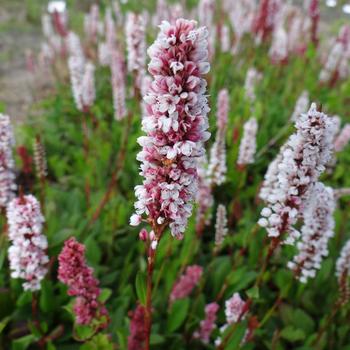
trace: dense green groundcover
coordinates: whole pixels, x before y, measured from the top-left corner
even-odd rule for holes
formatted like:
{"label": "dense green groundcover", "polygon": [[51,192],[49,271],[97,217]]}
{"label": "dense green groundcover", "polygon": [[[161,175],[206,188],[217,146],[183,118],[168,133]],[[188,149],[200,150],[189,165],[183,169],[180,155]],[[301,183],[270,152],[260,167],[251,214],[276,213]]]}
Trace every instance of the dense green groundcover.
{"label": "dense green groundcover", "polygon": [[[331,88],[318,84],[320,65],[314,48],[310,46],[304,57],[291,57],[287,65],[272,66],[267,56],[268,46],[255,47],[250,38],[245,38],[241,54],[237,56],[217,52],[213,57],[211,71],[208,75],[211,111],[209,116],[211,132],[215,134],[216,97],[220,88],[227,88],[230,95],[229,122],[226,138],[227,146],[227,181],[214,190],[215,201],[213,213],[219,203],[225,204],[230,218],[229,233],[221,250],[214,255],[214,218],[199,240],[195,233],[195,214],[191,218],[183,241],[176,241],[167,231],[158,248],[154,275],[152,349],[214,349],[213,345],[205,346],[191,337],[204,315],[204,306],[221,295],[218,324],[225,323],[223,302],[235,292],[240,292],[243,299],[252,298],[251,314],[256,315],[261,324],[255,332],[254,340],[241,348],[246,349],[350,349],[350,306],[344,305],[323,332],[317,347],[313,344],[332,311],[338,295],[338,286],[335,274],[335,262],[342,246],[350,234],[349,213],[349,197],[340,199],[336,214],[336,235],[329,243],[330,255],[324,261],[316,277],[304,285],[295,280],[286,265],[295,252],[293,247],[283,246],[271,259],[259,289],[253,287],[260,270],[263,257],[267,250],[266,231],[256,225],[263,204],[256,197],[268,165],[278,151],[280,146],[293,131],[293,126],[288,121],[297,98],[303,90],[309,91],[311,100],[322,104],[324,112],[341,116],[344,122],[349,117],[350,99],[350,80],[344,81]],[[144,244],[138,240],[139,229],[129,226],[129,218],[133,210],[134,186],[140,183],[136,154],[140,148],[136,141],[141,134],[141,113],[138,100],[128,98],[129,119],[114,121],[109,69],[98,67],[96,73],[97,98],[92,111],[98,122],[98,127],[88,120],[90,150],[87,162],[84,155],[81,115],[74,105],[68,79],[62,74],[53,95],[38,104],[39,115],[28,116],[28,125],[16,129],[17,145],[24,144],[32,153],[32,144],[36,135],[40,134],[46,149],[49,172],[45,192],[45,232],[49,242],[50,270],[37,295],[37,316],[40,326],[32,319],[32,293],[23,291],[20,280],[11,279],[8,267],[7,254],[8,241],[6,236],[4,215],[1,219],[3,230],[0,239],[0,349],[9,350],[38,349],[37,341],[45,335],[55,340],[47,342],[47,349],[67,350],[72,349],[125,349],[129,332],[129,311],[135,309],[138,300],[144,300],[143,283],[146,265]],[[103,289],[101,298],[105,300],[111,319],[108,329],[92,338],[88,327],[75,327],[71,308],[72,298],[67,296],[65,286],[57,281],[57,257],[65,240],[73,235],[86,245],[87,262],[93,267]],[[255,163],[241,171],[235,166],[243,123],[251,117],[250,103],[244,99],[244,82],[247,69],[253,66],[263,73],[263,78],[256,91],[255,116],[259,123],[257,142],[258,156]],[[169,294],[174,283],[186,266],[194,263],[203,266],[204,272],[200,284],[188,298],[179,301],[169,308]],[[322,177],[325,183],[337,188],[350,186],[350,178],[347,174],[350,158],[348,146],[339,156],[335,171]],[[109,200],[97,219],[90,221],[109,185],[117,163],[121,168]],[[247,326],[247,319],[238,325],[227,349],[237,349]],[[25,189],[40,197],[40,183],[34,177],[25,180],[19,176]],[[90,202],[86,202],[85,181],[91,185]],[[269,140],[279,134],[276,145],[267,146]],[[150,33],[149,44],[155,34]],[[127,86],[132,87],[131,76]],[[213,141],[213,137],[208,143],[208,149]],[[125,159],[119,155],[124,152],[125,147]],[[228,287],[220,293],[224,284]]]}

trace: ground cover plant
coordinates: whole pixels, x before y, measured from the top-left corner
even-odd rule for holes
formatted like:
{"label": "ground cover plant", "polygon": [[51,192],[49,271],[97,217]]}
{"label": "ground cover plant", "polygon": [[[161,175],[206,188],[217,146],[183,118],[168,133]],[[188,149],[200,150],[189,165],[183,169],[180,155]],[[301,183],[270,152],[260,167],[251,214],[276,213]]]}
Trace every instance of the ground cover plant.
{"label": "ground cover plant", "polygon": [[350,180],[347,173],[349,166],[350,26],[341,22],[329,33],[321,29],[319,1],[311,0],[298,7],[280,0],[263,0],[167,2],[160,0],[145,3],[108,1],[91,5],[87,13],[76,10],[73,2],[51,1],[41,17],[45,40],[39,53],[27,52],[27,68],[35,76],[47,76],[54,84],[49,97],[37,102],[35,115],[29,115],[25,124],[14,129],[4,107],[0,116],[0,199],[2,232],[0,238],[0,348],[17,350],[32,349],[66,350],[153,349],[350,349],[349,275],[350,271],[349,214]]}

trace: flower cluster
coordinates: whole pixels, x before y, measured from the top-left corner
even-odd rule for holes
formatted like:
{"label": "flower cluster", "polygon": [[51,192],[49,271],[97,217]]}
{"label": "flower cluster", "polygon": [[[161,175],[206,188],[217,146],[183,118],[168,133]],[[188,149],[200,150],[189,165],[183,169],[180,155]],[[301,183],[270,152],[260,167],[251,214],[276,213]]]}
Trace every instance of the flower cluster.
{"label": "flower cluster", "polygon": [[251,33],[252,29],[256,11],[256,2],[253,0],[237,0],[233,1],[229,0],[224,0],[223,5],[225,10],[228,14],[232,27],[234,31],[235,37],[234,45],[232,49],[232,53],[235,54],[239,52],[240,45],[242,37],[246,33]]}
{"label": "flower cluster", "polygon": [[228,120],[229,104],[229,94],[227,89],[223,89],[218,92],[217,108],[217,129],[225,131],[226,129]]}
{"label": "flower cluster", "polygon": [[127,114],[127,111],[125,103],[125,76],[124,72],[125,72],[123,59],[119,50],[115,49],[111,52],[110,68],[111,66],[111,81],[113,97],[114,115],[115,120],[121,120],[125,118]]}
{"label": "flower cluster", "polygon": [[246,98],[252,103],[254,103],[256,99],[255,90],[257,84],[262,78],[262,74],[258,72],[255,68],[249,68],[247,72],[244,86],[245,94]]}
{"label": "flower cluster", "polygon": [[245,309],[246,303],[245,301],[241,299],[239,293],[234,293],[232,297],[225,302],[225,310],[226,320],[228,324],[235,323],[237,322],[244,317],[245,313]]}
{"label": "flower cluster", "polygon": [[266,40],[271,33],[273,32],[276,19],[281,9],[281,0],[262,0],[254,20],[253,26],[253,30],[256,35],[256,39],[257,43],[259,43]]}
{"label": "flower cluster", "polygon": [[85,62],[84,54],[81,46],[79,37],[74,32],[70,32],[67,38],[69,56],[68,61],[68,66],[70,74],[71,86],[74,101],[78,110],[85,111],[91,107],[95,100],[95,87],[94,76],[95,66],[90,62]]}
{"label": "flower cluster", "polygon": [[206,88],[206,82],[201,76],[209,71],[207,44],[208,31],[204,28],[196,28],[196,22],[180,19],[173,25],[164,21],[160,26],[160,32],[154,44],[149,48],[148,53],[151,59],[149,66],[149,72],[154,78],[148,93],[144,98],[147,112],[142,121],[143,129],[147,134],[137,140],[143,149],[136,158],[142,162],[141,169],[141,175],[145,178],[142,185],[136,186],[135,192],[138,199],[135,205],[137,215],[146,214],[151,222],[159,224],[169,223],[172,235],[181,238],[185,230],[188,218],[193,210],[191,202],[194,198],[197,187],[197,160],[205,153],[203,142],[209,139],[207,114],[209,110],[205,94]]}
{"label": "flower cluster", "polygon": [[145,74],[146,51],[144,19],[142,15],[133,13],[128,13],[126,20],[126,26],[125,31],[127,47],[128,57],[128,68],[129,72],[136,71],[136,81],[135,83],[137,87],[141,88],[142,79]]}
{"label": "flower cluster", "polygon": [[92,63],[88,62],[85,66],[84,74],[82,79],[81,88],[81,97],[83,108],[88,108],[92,106],[96,98],[95,85],[94,77],[95,67]]}
{"label": "flower cluster", "polygon": [[197,265],[187,266],[185,273],[177,280],[172,289],[170,296],[170,304],[177,300],[187,297],[197,285],[199,282],[203,272],[203,268]]}
{"label": "flower cluster", "polygon": [[12,278],[20,278],[24,279],[23,288],[26,290],[36,291],[41,289],[40,283],[47,273],[47,267],[49,260],[46,251],[48,245],[46,237],[42,233],[44,218],[41,213],[40,204],[34,196],[30,195],[25,195],[14,199],[8,204],[7,211],[7,217],[9,229],[9,237],[11,244],[8,251]]}
{"label": "flower cluster", "polygon": [[14,144],[14,137],[12,127],[9,116],[0,113],[0,208],[5,208],[9,201],[13,198],[14,194],[13,193],[16,188],[15,182],[14,165],[14,161],[13,157],[12,148]]}
{"label": "flower cluster", "polygon": [[64,242],[64,246],[58,258],[59,263],[58,274],[58,279],[69,287],[68,291],[68,295],[77,297],[76,298],[73,310],[77,318],[77,323],[88,325],[94,320],[98,320],[103,316],[107,316],[107,311],[103,304],[98,299],[100,293],[99,282],[93,275],[93,269],[87,266],[85,259],[85,249],[84,245],[78,242],[73,237]]}
{"label": "flower cluster", "polygon": [[237,163],[239,165],[244,165],[253,163],[256,150],[256,136],[258,128],[258,124],[255,118],[250,118],[244,125],[243,130],[244,128],[243,136],[240,145],[239,149],[239,153]]}
{"label": "flower cluster", "polygon": [[228,26],[227,25],[223,25],[221,29],[220,36],[220,47],[222,52],[229,52],[230,48],[230,30]]}
{"label": "flower cluster", "polygon": [[[246,315],[248,308],[247,303],[243,300],[241,298],[239,294],[240,293],[234,293],[232,297],[225,302],[225,308],[226,324],[225,324],[220,328],[220,332],[224,334],[224,332],[230,324],[236,323],[243,319]],[[221,344],[221,341],[220,337],[214,342],[217,346]]]}
{"label": "flower cluster", "polygon": [[334,124],[333,120],[326,115],[316,110],[316,105],[312,104],[310,109],[307,114],[303,114],[297,119],[296,124],[297,132],[290,137],[287,143],[283,146],[280,154],[269,169],[265,177],[265,181],[260,195],[267,202],[267,206],[261,212],[262,217],[259,221],[260,226],[266,227],[269,237],[279,237],[283,234],[287,234],[287,238],[286,243],[292,244],[301,234],[293,226],[297,221],[303,204],[309,196],[310,190],[317,181],[331,157]]}
{"label": "flower cluster", "polygon": [[227,226],[227,214],[225,205],[219,204],[216,214],[215,233],[215,242],[216,246],[220,246],[223,242],[225,237],[226,236],[228,231]]}
{"label": "flower cluster", "polygon": [[275,29],[273,33],[272,39],[272,43],[269,51],[269,55],[272,63],[275,64],[285,64],[288,58],[288,36],[283,24],[279,24]]}
{"label": "flower cluster", "polygon": [[348,283],[348,278],[350,275],[350,240],[348,240],[344,246],[341,251],[341,253],[336,263],[336,275],[338,279],[339,286],[340,292],[340,297],[343,302],[347,302],[349,300],[350,296],[350,289]]}
{"label": "flower cluster", "polygon": [[224,182],[227,170],[226,161],[226,144],[225,137],[227,126],[228,117],[229,101],[229,97],[227,89],[221,89],[218,95],[217,108],[217,131],[215,141],[210,151],[210,160],[208,170],[208,176],[213,184],[220,185]]}
{"label": "flower cluster", "polygon": [[138,304],[135,310],[131,313],[130,330],[130,334],[128,337],[128,350],[140,350],[144,348],[144,344],[146,337],[146,333],[144,321],[145,317],[145,308],[142,304]]}
{"label": "flower cluster", "polygon": [[316,271],[320,269],[322,260],[328,255],[328,241],[334,234],[334,227],[335,225],[333,216],[336,204],[335,198],[332,188],[324,186],[322,183],[318,182],[311,191],[309,198],[304,208],[303,213],[304,224],[301,229],[301,239],[297,244],[298,254],[288,263],[288,267],[293,270],[296,276],[302,283],[306,283],[309,278],[315,278]]}
{"label": "flower cluster", "polygon": [[208,344],[210,340],[210,337],[212,333],[216,326],[215,324],[217,316],[217,313],[219,309],[219,305],[217,303],[213,302],[214,303],[207,304],[205,307],[205,318],[200,322],[200,326],[198,330],[192,335],[196,339],[200,339],[204,344]]}
{"label": "flower cluster", "polygon": [[309,102],[309,95],[307,91],[303,91],[302,93],[297,100],[295,106],[293,113],[290,119],[293,122],[295,122],[300,115],[307,112],[307,109],[310,103]]}
{"label": "flower cluster", "polygon": [[336,138],[334,142],[334,149],[336,152],[340,152],[341,151],[346,147],[350,140],[350,123],[347,123],[342,129],[339,134]]}
{"label": "flower cluster", "polygon": [[338,37],[335,41],[326,60],[322,70],[321,70],[319,78],[320,82],[325,83],[334,84],[338,79],[342,79],[346,78],[349,74],[349,68],[350,46],[350,26],[346,25],[340,29]]}
{"label": "flower cluster", "polygon": [[97,36],[99,28],[99,8],[97,4],[92,4],[90,8],[90,12],[89,13],[85,15],[84,22],[84,30],[87,37],[90,42],[95,43],[97,40]]}

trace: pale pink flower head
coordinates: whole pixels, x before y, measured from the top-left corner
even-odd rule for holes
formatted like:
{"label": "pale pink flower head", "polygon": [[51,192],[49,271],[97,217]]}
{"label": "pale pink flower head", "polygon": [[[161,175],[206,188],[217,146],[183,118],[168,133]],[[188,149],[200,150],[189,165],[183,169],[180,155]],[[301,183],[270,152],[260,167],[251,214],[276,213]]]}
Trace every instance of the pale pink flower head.
{"label": "pale pink flower head", "polygon": [[279,155],[273,163],[266,173],[261,195],[268,204],[261,213],[262,217],[259,221],[260,226],[266,227],[269,237],[279,237],[283,234],[288,234],[285,243],[292,244],[300,237],[300,233],[294,226],[297,222],[304,204],[310,195],[310,191],[318,180],[325,167],[330,160],[333,149],[334,130],[336,126],[333,119],[321,112],[317,111],[316,104],[313,103],[307,114],[303,114],[297,119],[296,124],[297,132],[293,134],[282,148]]}
{"label": "pale pink flower head", "polygon": [[294,110],[292,115],[290,119],[291,121],[295,122],[300,115],[304,113],[306,113],[310,103],[309,100],[309,95],[307,91],[303,91],[296,102]]}
{"label": "pale pink flower head", "polygon": [[239,294],[240,293],[234,293],[232,297],[225,302],[225,310],[226,320],[228,324],[235,323],[244,318],[246,311],[246,301],[242,300]]}
{"label": "pale pink flower head", "polygon": [[346,147],[350,140],[350,123],[347,123],[342,129],[339,134],[336,138],[334,144],[334,148],[336,152],[340,152],[341,151]]}
{"label": "pale pink flower head", "polygon": [[175,283],[171,292],[170,297],[170,302],[172,303],[177,300],[184,298],[190,295],[193,290],[198,284],[202,275],[203,271],[202,267],[197,265],[193,265],[187,267],[185,272]]}
{"label": "pale pink flower head", "polygon": [[46,275],[49,259],[46,252],[48,245],[46,237],[42,233],[44,218],[41,213],[40,204],[34,196],[30,195],[25,195],[14,199],[7,205],[7,218],[9,229],[8,233],[11,244],[8,251],[12,278],[24,278],[23,289],[33,291],[40,290],[41,286],[41,282]]}
{"label": "pale pink flower head", "polygon": [[297,242],[298,254],[288,263],[288,267],[294,271],[295,275],[302,283],[306,283],[309,278],[314,278],[317,272],[321,267],[322,260],[329,255],[328,246],[329,239],[334,236],[334,229],[335,223],[333,218],[336,202],[332,188],[325,186],[319,182],[314,185],[309,198],[303,210],[303,215],[304,223],[301,229],[301,240]]}
{"label": "pale pink flower head", "polygon": [[92,4],[90,8],[90,12],[85,16],[84,21],[84,27],[85,33],[87,37],[90,42],[94,43],[97,41],[97,37],[99,24],[99,6],[96,4]]}
{"label": "pale pink flower head", "polygon": [[141,174],[144,178],[143,184],[135,187],[135,193],[138,200],[135,204],[136,214],[141,215],[146,214],[150,221],[156,223],[161,222],[169,225],[172,235],[178,238],[182,238],[188,219],[192,212],[192,202],[195,196],[198,181],[197,168],[197,161],[205,152],[203,142],[209,139],[207,114],[209,110],[206,95],[206,82],[201,76],[209,71],[207,44],[208,31],[204,28],[196,28],[196,22],[182,19],[178,19],[174,25],[164,21],[160,26],[160,32],[155,42],[148,50],[150,61],[148,68],[153,80],[144,99],[146,112],[142,120],[143,130],[148,134],[137,139],[143,150],[136,156],[141,163]]}
{"label": "pale pink flower head", "polygon": [[111,81],[113,97],[114,117],[117,121],[124,119],[127,114],[126,103],[125,98],[126,100],[125,83],[125,69],[123,59],[121,54],[118,49],[114,49],[111,53],[110,59],[111,75]]}
{"label": "pale pink flower head", "polygon": [[[93,269],[86,264],[85,255],[85,246],[76,241],[73,237],[65,241],[64,246],[58,258],[59,263],[58,274],[58,278],[60,281],[68,286],[68,295],[76,297],[75,303],[73,309],[76,316],[76,320],[78,324],[83,324],[88,325],[94,320],[99,320],[103,317],[107,317],[108,313],[105,307],[98,299],[100,293],[99,282],[93,275]],[[107,324],[103,324],[99,327],[104,328]]]}
{"label": "pale pink flower head", "polygon": [[283,64],[287,62],[288,58],[288,38],[287,33],[283,26],[283,24],[280,24],[275,28],[272,39],[272,43],[269,51],[269,55],[272,63],[277,65],[278,64]]}
{"label": "pale pink flower head", "polygon": [[262,78],[262,74],[252,67],[253,68],[249,68],[246,74],[245,82],[244,87],[245,93],[245,97],[252,103],[254,103],[256,99],[256,96],[255,92],[256,86],[258,83]]}
{"label": "pale pink flower head", "polygon": [[127,60],[128,72],[136,72],[136,85],[139,89],[142,83],[142,79],[145,74],[146,53],[145,34],[145,28],[143,14],[127,13],[125,33],[126,35],[127,52],[128,52]]}
{"label": "pale pink flower head", "polygon": [[350,239],[345,244],[342,249],[339,257],[336,262],[336,275],[338,279],[340,295],[340,300],[345,303],[349,301],[350,297],[350,293],[349,282],[348,280],[350,275]]}
{"label": "pale pink flower head", "polygon": [[227,89],[223,89],[219,91],[217,103],[217,125],[218,129],[225,130],[227,126],[228,119],[229,105],[229,96],[228,91]]}
{"label": "pale pink flower head", "polygon": [[14,136],[12,127],[10,117],[6,115],[0,113],[0,208],[5,208],[8,203],[14,196],[14,192],[16,189],[14,167],[15,166],[13,156],[12,148],[14,145]]}
{"label": "pale pink flower head", "polygon": [[205,318],[200,322],[200,326],[198,330],[192,335],[196,339],[200,339],[204,344],[208,344],[210,340],[210,337],[213,331],[216,327],[215,323],[217,317],[217,313],[219,309],[219,305],[215,302],[208,304],[205,307]]}
{"label": "pale pink flower head", "polygon": [[225,205],[219,204],[216,214],[215,233],[215,242],[216,246],[220,246],[223,242],[226,236],[228,231],[227,224],[227,213]]}
{"label": "pale pink flower head", "polygon": [[256,139],[258,127],[258,124],[255,118],[251,118],[243,125],[243,136],[240,145],[239,150],[239,154],[237,162],[238,165],[243,165],[250,164],[254,163],[254,158],[256,150]]}
{"label": "pale pink flower head", "polygon": [[92,63],[88,62],[85,66],[84,74],[82,79],[81,96],[83,107],[85,109],[87,109],[91,107],[94,103],[96,97],[95,86],[95,82],[94,77],[95,67]]}

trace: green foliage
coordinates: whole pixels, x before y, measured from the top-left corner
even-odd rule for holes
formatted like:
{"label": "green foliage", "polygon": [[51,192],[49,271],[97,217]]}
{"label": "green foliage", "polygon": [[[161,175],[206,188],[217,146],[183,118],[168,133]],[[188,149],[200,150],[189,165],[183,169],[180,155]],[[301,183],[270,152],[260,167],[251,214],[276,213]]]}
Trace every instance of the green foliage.
{"label": "green foliage", "polygon": [[[268,45],[256,47],[250,38],[244,38],[240,54],[236,56],[215,52],[209,76],[210,130],[215,135],[216,101],[220,88],[228,88],[230,96],[228,129],[226,137],[228,174],[226,183],[214,190],[215,206],[225,204],[230,218],[229,232],[221,249],[214,253],[214,216],[199,240],[195,231],[195,214],[191,218],[183,241],[174,240],[167,231],[158,246],[153,278],[153,328],[151,338],[152,349],[182,350],[189,349],[214,349],[214,340],[221,334],[217,328],[208,347],[193,339],[192,335],[203,319],[205,305],[216,300],[220,305],[217,323],[221,327],[225,322],[224,301],[238,291],[243,299],[252,301],[249,315],[237,325],[224,350],[235,350],[239,348],[252,315],[264,323],[255,331],[253,341],[241,346],[243,350],[254,349],[314,349],[314,342],[323,326],[327,327],[319,338],[318,349],[348,350],[350,341],[349,307],[345,305],[336,315],[331,324],[326,324],[337,297],[337,281],[335,277],[335,261],[350,229],[348,198],[340,200],[336,215],[335,237],[329,242],[330,257],[324,261],[316,278],[302,286],[285,266],[295,252],[294,248],[282,247],[271,260],[266,271],[260,276],[263,258],[267,252],[266,232],[256,225],[262,205],[258,200],[257,195],[267,167],[289,135],[293,132],[293,126],[288,121],[297,98],[303,90],[308,90],[312,101],[321,102],[325,112],[349,118],[350,80],[340,82],[332,89],[317,82],[320,68],[314,47],[309,47],[304,57],[291,57],[287,65],[279,67],[271,65],[267,56]],[[0,236],[0,349],[23,350],[37,349],[40,340],[46,337],[47,350],[97,350],[127,349],[131,313],[138,303],[146,304],[146,265],[144,244],[138,240],[139,228],[130,227],[128,221],[133,209],[135,185],[141,183],[136,155],[140,148],[136,141],[141,134],[141,115],[140,102],[135,98],[128,98],[129,120],[114,121],[109,68],[97,67],[96,74],[97,100],[91,111],[98,124],[88,117],[89,143],[89,156],[85,157],[83,148],[82,115],[75,107],[65,72],[60,75],[53,95],[38,103],[36,110],[41,117],[28,116],[29,124],[17,130],[17,143],[26,145],[32,154],[34,136],[40,133],[46,149],[48,165],[48,175],[45,191],[45,230],[49,243],[48,254],[52,259],[49,272],[38,294],[23,291],[20,281],[11,279],[6,256],[8,244],[6,235]],[[57,257],[65,240],[73,236],[86,245],[86,258],[102,288],[100,301],[106,304],[110,318],[108,329],[99,334],[94,327],[75,325],[72,309],[73,302],[66,289],[57,279]],[[257,88],[254,115],[259,121],[257,161],[242,171],[235,166],[240,141],[234,135],[241,135],[244,122],[252,116],[251,107],[244,97],[244,82],[247,69],[254,66],[263,73],[263,79]],[[201,265],[204,270],[200,284],[188,297],[169,304],[169,295],[173,285],[187,266],[193,264]],[[350,178],[347,174],[350,158],[349,147],[338,156],[338,162],[334,172],[323,176],[324,182],[335,187],[350,187]],[[96,220],[91,220],[109,186],[120,152],[124,146],[126,155],[109,200]],[[26,4],[30,18],[36,22],[41,2],[30,0]],[[82,13],[77,10],[73,17],[73,26],[81,31]],[[129,9],[140,10],[138,0],[122,5],[123,13]],[[40,198],[41,188],[39,181],[35,180],[30,190]],[[37,298],[37,314],[32,312],[33,298]],[[73,0],[69,5],[78,10],[80,3]],[[268,142],[277,135],[276,145],[267,146]],[[147,2],[146,7],[154,11],[154,2]],[[89,200],[86,194],[86,182],[90,187]],[[1,217],[1,223],[4,228],[5,219]],[[0,102],[0,111],[6,109]],[[260,287],[255,283],[261,277]],[[188,0],[192,7],[196,1]],[[133,88],[130,78],[128,88]],[[148,37],[155,38],[152,31]],[[223,337],[231,330],[227,328]]]}

